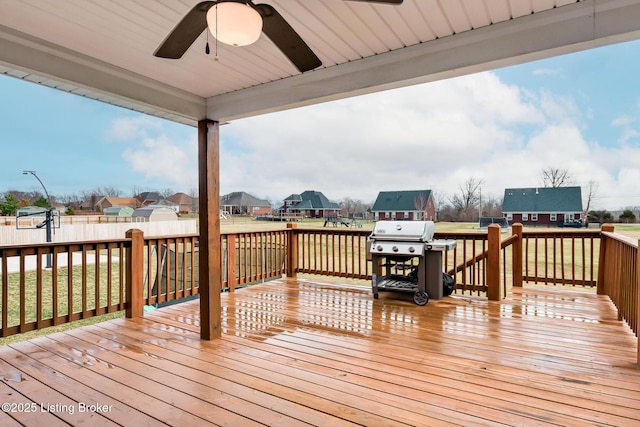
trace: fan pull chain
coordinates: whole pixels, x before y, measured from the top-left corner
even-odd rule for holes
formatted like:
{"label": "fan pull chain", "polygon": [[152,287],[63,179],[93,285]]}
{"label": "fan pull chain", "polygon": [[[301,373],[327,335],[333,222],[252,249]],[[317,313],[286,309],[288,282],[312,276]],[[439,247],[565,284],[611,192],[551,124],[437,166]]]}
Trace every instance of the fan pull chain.
{"label": "fan pull chain", "polygon": [[218,52],[218,5],[216,2],[215,6],[216,10],[215,11],[216,26],[215,43],[215,54],[214,59],[215,61],[219,61]]}

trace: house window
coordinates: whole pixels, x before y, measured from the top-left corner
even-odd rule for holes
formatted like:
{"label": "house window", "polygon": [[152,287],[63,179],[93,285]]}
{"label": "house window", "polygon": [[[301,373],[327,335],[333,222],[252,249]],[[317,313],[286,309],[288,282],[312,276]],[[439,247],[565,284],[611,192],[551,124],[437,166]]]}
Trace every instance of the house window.
{"label": "house window", "polygon": [[395,219],[396,215],[396,213],[394,212],[389,212],[388,215],[393,219]]}
{"label": "house window", "polygon": [[550,221],[554,222],[557,221],[557,214],[555,213],[551,213],[550,216]]}
{"label": "house window", "polygon": [[408,211],[405,211],[404,214],[404,219],[408,220],[410,217],[410,215]]}
{"label": "house window", "polygon": [[538,214],[536,213],[532,213],[531,216],[531,220],[533,221],[537,221],[538,219]]}
{"label": "house window", "polygon": [[572,213],[567,213],[565,216],[565,218],[569,221],[573,221],[574,219],[574,214]]}
{"label": "house window", "polygon": [[522,216],[522,220],[524,221],[528,221],[528,213],[523,213]]}
{"label": "house window", "polygon": [[511,213],[507,213],[507,220],[511,221],[512,219],[513,221],[513,214]]}

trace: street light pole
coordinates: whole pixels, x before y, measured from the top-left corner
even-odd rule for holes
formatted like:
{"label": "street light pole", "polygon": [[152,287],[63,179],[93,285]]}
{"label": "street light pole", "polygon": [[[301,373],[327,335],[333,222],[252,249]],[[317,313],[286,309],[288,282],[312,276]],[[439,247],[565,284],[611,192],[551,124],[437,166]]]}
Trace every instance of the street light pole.
{"label": "street light pole", "polygon": [[[44,190],[50,208],[46,212],[45,216],[46,236],[46,242],[51,244],[52,240],[52,233],[51,233],[53,217],[53,208],[51,200],[48,192],[44,184],[41,180],[36,174],[36,171],[28,170],[23,170],[24,175],[30,174],[34,176],[38,181],[41,185]],[[46,268],[52,268],[52,259],[51,254],[47,254]]]}

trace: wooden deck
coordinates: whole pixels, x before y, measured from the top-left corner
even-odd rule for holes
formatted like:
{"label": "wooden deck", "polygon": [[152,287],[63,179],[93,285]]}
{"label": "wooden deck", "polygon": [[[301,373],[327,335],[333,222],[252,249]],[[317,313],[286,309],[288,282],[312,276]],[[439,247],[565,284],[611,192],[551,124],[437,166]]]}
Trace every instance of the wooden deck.
{"label": "wooden deck", "polygon": [[0,348],[1,393],[4,413],[0,413],[1,426],[113,425],[238,426],[263,425],[383,426],[470,425],[574,426],[597,425],[631,426],[640,424],[640,371],[636,366],[636,339],[627,326],[617,320],[615,309],[607,299],[591,293],[525,288],[514,293],[502,302],[489,302],[479,298],[453,297],[418,308],[406,294],[382,293],[379,300],[373,300],[368,287],[298,278],[277,280],[223,295],[225,333],[219,341],[205,342],[199,340],[197,300],[145,313],[144,319],[111,321],[27,341]]}

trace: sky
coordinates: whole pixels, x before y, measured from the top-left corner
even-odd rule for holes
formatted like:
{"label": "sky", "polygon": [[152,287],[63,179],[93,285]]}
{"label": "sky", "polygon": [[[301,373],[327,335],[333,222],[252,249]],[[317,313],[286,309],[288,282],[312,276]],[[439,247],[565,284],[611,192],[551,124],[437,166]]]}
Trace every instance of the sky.
{"label": "sky", "polygon": [[[483,181],[482,196],[502,199],[505,188],[542,187],[541,171],[546,168],[567,169],[575,185],[581,186],[585,205],[589,182],[596,184],[591,209],[619,210],[640,205],[640,41],[634,41],[471,75],[234,121],[220,128],[221,194],[242,190],[277,204],[291,194],[316,189],[335,202],[349,198],[372,204],[379,191],[431,189],[447,201],[470,178]],[[197,129],[0,75],[0,194],[10,190],[38,191],[42,188],[32,175],[22,175],[23,170],[35,170],[51,195],[62,196],[104,187],[118,188],[125,197],[137,191],[179,191],[190,193],[197,188]]]}

